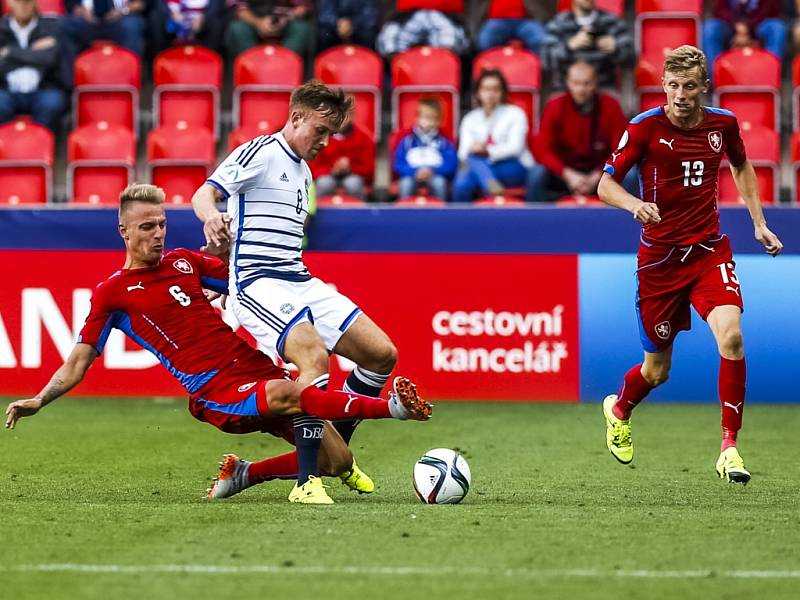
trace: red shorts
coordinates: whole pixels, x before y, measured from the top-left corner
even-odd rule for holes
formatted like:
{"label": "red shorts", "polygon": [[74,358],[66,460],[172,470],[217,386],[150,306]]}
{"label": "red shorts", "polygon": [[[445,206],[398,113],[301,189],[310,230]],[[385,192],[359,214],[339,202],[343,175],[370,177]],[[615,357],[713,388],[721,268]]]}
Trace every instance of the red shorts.
{"label": "red shorts", "polygon": [[265,356],[254,357],[239,360],[230,367],[221,371],[202,388],[189,399],[189,410],[193,416],[199,420],[213,425],[222,431],[239,434],[258,432],[268,433],[294,443],[292,417],[270,414],[268,405],[266,387],[269,380],[289,379],[288,374]]}
{"label": "red shorts", "polygon": [[690,304],[705,321],[715,306],[734,305],[743,310],[740,284],[734,270],[735,266],[729,240],[726,235],[708,241],[683,247],[647,245],[643,242],[640,246],[638,257],[636,306],[642,345],[646,352],[659,352],[669,347],[679,331],[691,329]]}

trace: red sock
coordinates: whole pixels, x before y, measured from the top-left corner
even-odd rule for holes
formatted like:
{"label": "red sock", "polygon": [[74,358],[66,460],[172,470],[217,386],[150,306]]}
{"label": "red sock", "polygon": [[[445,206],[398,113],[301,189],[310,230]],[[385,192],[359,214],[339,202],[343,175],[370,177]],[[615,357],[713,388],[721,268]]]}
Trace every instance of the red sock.
{"label": "red sock", "polygon": [[654,387],[645,380],[641,373],[642,364],[638,364],[629,370],[624,377],[623,383],[618,393],[618,399],[612,410],[613,414],[620,419],[629,419],[633,410],[647,395]]}
{"label": "red sock", "polygon": [[325,419],[330,420],[354,418],[359,419],[391,418],[388,401],[381,399],[340,391],[324,391],[314,386],[310,386],[301,391],[300,407],[306,413]]}
{"label": "red sock", "polygon": [[721,447],[722,451],[731,446],[735,446],[738,432],[741,428],[745,398],[746,386],[746,366],[745,359],[737,360],[731,360],[721,357],[718,386],[721,408],[723,437]]}
{"label": "red sock", "polygon": [[282,455],[266,459],[262,461],[251,463],[248,473],[248,478],[251,485],[274,479],[296,479],[298,470],[297,453],[294,451]]}

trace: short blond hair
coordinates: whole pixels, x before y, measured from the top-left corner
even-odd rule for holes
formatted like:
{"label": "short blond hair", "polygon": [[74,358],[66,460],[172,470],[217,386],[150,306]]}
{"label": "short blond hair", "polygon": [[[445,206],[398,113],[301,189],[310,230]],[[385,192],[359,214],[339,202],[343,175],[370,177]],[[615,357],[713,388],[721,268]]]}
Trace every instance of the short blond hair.
{"label": "short blond hair", "polygon": [[699,49],[691,45],[684,45],[674,49],[668,53],[665,60],[663,69],[664,73],[669,72],[676,73],[689,71],[693,68],[697,67],[701,80],[703,84],[708,78],[707,60],[704,53]]}
{"label": "short blond hair", "polygon": [[143,183],[133,183],[125,188],[121,193],[119,199],[120,203],[119,208],[120,216],[130,203],[135,202],[142,202],[152,204],[163,204],[165,200],[165,193],[163,189],[155,185]]}

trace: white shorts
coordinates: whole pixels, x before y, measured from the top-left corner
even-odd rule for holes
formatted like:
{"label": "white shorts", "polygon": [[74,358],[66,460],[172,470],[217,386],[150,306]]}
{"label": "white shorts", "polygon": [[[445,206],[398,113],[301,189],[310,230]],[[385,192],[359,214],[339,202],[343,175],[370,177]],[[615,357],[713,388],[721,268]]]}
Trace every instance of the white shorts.
{"label": "white shorts", "polygon": [[333,350],[339,339],[354,321],[361,311],[351,300],[316,277],[301,283],[263,277],[258,279],[237,294],[232,296],[232,308],[237,319],[255,339],[260,350],[273,358],[286,359],[283,353],[286,337],[291,328],[304,321],[310,321],[320,334],[329,352]]}

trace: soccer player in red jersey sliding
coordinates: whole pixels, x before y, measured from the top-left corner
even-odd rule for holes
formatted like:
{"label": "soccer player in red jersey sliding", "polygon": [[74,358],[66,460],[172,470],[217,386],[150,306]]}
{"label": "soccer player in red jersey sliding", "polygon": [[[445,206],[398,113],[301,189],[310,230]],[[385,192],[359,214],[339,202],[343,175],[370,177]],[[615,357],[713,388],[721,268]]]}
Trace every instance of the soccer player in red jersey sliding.
{"label": "soccer player in red jersey sliding", "polygon": [[[304,443],[316,431],[303,425],[302,414],[325,419],[370,419],[385,418],[428,420],[432,407],[417,396],[415,387],[407,378],[397,377],[389,401],[353,393],[324,391],[313,385],[304,386],[294,381],[267,356],[249,346],[226,325],[207,300],[203,289],[227,292],[228,266],[216,257],[184,249],[164,252],[166,225],[163,190],[148,184],[134,184],[121,193],[119,230],[126,247],[125,267],[98,285],[93,294],[90,313],[70,356],[35,397],[10,403],[6,411],[6,428],[13,428],[21,417],[30,416],[77,385],[103,349],[111,328],[117,328],[156,356],[190,394],[189,409],[194,417],[230,433],[267,432],[295,444],[297,451],[251,464],[231,454],[225,456],[219,477],[207,494],[212,498],[228,497],[252,485],[276,478],[295,479],[309,457],[303,457]],[[311,461],[314,472],[292,490],[289,501],[313,504],[332,504],[318,476],[320,472],[337,477],[347,472],[353,463],[353,456],[335,429],[328,422],[323,427],[321,447],[318,440],[306,445],[315,450]],[[357,490],[346,476],[342,482]]]}
{"label": "soccer player in red jersey sliding", "polygon": [[[633,410],[651,390],[668,380],[674,339],[678,331],[690,329],[690,304],[711,328],[721,355],[718,386],[722,415],[722,445],[716,469],[720,478],[745,484],[751,479],[736,446],[744,408],[746,371],[741,328],[742,299],[729,239],[719,233],[719,213],[717,209],[718,172],[724,153],[729,159],[735,184],[749,211],[756,238],[773,257],[781,253],[782,243],[766,224],[759,199],[755,171],[747,159],[736,116],[731,111],[705,106],[701,103],[709,85],[705,55],[693,46],[680,46],[665,58],[663,81],[667,104],[634,117],[606,165],[598,189],[599,197],[609,205],[630,211],[643,227],[638,255],[636,308],[644,354],[644,361],[628,370],[617,394],[608,395],[602,404],[607,426],[607,445],[614,458],[627,465],[633,458],[630,418]],[[619,183],[633,164],[640,165],[641,199],[626,192]]]}

